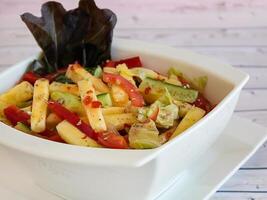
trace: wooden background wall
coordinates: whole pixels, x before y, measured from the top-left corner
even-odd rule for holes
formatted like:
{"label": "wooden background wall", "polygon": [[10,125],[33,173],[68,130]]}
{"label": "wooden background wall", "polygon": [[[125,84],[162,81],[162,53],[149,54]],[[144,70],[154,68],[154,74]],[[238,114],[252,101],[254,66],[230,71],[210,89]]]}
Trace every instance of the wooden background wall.
{"label": "wooden background wall", "polygon": [[[247,72],[251,76],[250,80],[241,94],[240,100],[236,109],[236,114],[249,119],[262,125],[267,126],[267,0],[204,0],[200,1],[192,0],[119,0],[95,0],[100,7],[107,7],[113,10],[118,16],[118,23],[115,32],[115,37],[123,38],[136,39],[164,44],[180,48],[180,47],[190,49],[200,53],[213,56],[222,59]],[[29,56],[36,51],[37,47],[31,35],[19,18],[19,14],[28,11],[40,15],[40,6],[43,0],[0,0],[0,70],[3,70],[12,64]],[[253,158],[248,161],[223,187],[220,192],[215,195],[212,199],[229,200],[235,199],[246,200],[250,199],[259,200],[267,199],[267,149],[265,144],[256,154]],[[60,1],[68,8],[76,7],[78,1],[70,0]]]}

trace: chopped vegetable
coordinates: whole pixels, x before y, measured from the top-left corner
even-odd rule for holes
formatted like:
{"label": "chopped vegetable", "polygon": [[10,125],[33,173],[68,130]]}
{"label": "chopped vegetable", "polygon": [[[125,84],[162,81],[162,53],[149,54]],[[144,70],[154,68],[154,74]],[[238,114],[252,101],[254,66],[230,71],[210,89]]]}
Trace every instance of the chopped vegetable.
{"label": "chopped vegetable", "polygon": [[137,149],[142,149],[155,148],[161,145],[160,144],[159,132],[156,127],[155,123],[151,120],[149,122],[143,123],[136,123],[132,125],[129,131],[129,141],[130,147]]}
{"label": "chopped vegetable", "polygon": [[49,89],[50,93],[59,91],[60,92],[66,92],[74,95],[79,96],[79,90],[77,85],[73,84],[67,84],[56,82],[52,82],[49,87]]}
{"label": "chopped vegetable", "polygon": [[94,71],[94,74],[93,75],[98,78],[100,78],[101,77],[103,72],[102,68],[98,65]]}
{"label": "chopped vegetable", "polygon": [[135,82],[133,78],[134,74],[132,73],[131,72],[128,68],[126,64],[120,64],[118,65],[117,65],[116,69],[119,74],[126,79],[135,86]]}
{"label": "chopped vegetable", "polygon": [[58,103],[53,101],[49,101],[48,104],[48,108],[53,112],[59,117],[63,120],[66,120],[88,136],[93,139],[97,139],[97,135],[93,129],[87,124],[83,121],[74,113],[70,111]]}
{"label": "chopped vegetable", "polygon": [[124,137],[118,134],[111,131],[107,131],[105,132],[100,132],[98,135],[98,142],[102,145],[109,148],[120,149],[127,149],[129,148],[127,143]]}
{"label": "chopped vegetable", "polygon": [[47,105],[47,102],[49,98],[49,81],[46,79],[39,79],[35,82],[34,86],[33,101],[32,106],[31,125],[31,130],[35,132],[39,133],[45,130],[46,128]]}
{"label": "chopped vegetable", "polygon": [[33,134],[31,130],[28,126],[21,122],[19,122],[15,125],[17,126],[14,126],[14,128],[25,133],[32,135]]}
{"label": "chopped vegetable", "polygon": [[185,116],[179,124],[175,131],[174,132],[171,137],[171,139],[175,137],[193,125],[198,121],[205,115],[205,111],[200,108],[196,107],[192,107]]}
{"label": "chopped vegetable", "polygon": [[131,125],[138,121],[135,115],[136,114],[130,113],[123,113],[121,114],[112,114],[106,115],[104,116],[107,126],[111,126],[115,128],[117,130],[123,130],[125,127],[125,125]]}
{"label": "chopped vegetable", "polygon": [[91,80],[92,83],[95,89],[96,90],[103,93],[109,92],[109,90],[107,86],[102,82],[102,80],[96,77],[95,77],[83,68],[81,65],[77,64],[74,64],[69,66],[67,72],[66,71],[66,76],[72,80],[73,82],[77,83],[82,80]]}
{"label": "chopped vegetable", "polygon": [[[139,87],[140,90],[144,96],[147,102],[152,103],[165,93],[165,89],[166,87],[173,98],[173,99],[187,102],[192,103],[196,100],[198,95],[198,91],[196,90],[189,89],[178,86],[164,82],[162,81],[149,78],[145,78],[142,82]],[[149,94],[145,92],[147,88],[150,88]]]}
{"label": "chopped vegetable", "polygon": [[[98,100],[96,96],[96,94],[91,81],[89,80],[83,80],[78,82],[78,85],[81,97],[82,104],[87,116],[88,120],[89,121],[91,126],[96,132],[105,131],[107,130],[106,126],[101,107],[101,103]],[[95,105],[97,104],[98,106]]]}
{"label": "chopped vegetable", "polygon": [[81,101],[80,97],[76,96],[66,92],[62,92],[56,91],[58,92],[52,92],[50,96],[51,96],[51,100],[56,101],[60,103],[66,107],[66,108],[72,112],[74,112],[82,116],[85,115],[85,112],[83,107]]}
{"label": "chopped vegetable", "polygon": [[212,106],[208,100],[201,94],[199,93],[198,97],[194,103],[192,104],[195,105],[197,107],[198,107],[206,111],[207,113],[211,111],[212,110]]}
{"label": "chopped vegetable", "polygon": [[23,81],[6,92],[0,95],[0,113],[2,116],[3,112],[4,108],[5,108],[10,105],[17,105],[32,99],[33,95],[33,87],[29,82],[25,81]]}
{"label": "chopped vegetable", "polygon": [[112,100],[114,105],[117,106],[121,107],[126,106],[129,102],[129,98],[128,93],[124,90],[123,89],[123,88],[117,85],[112,85],[111,88],[111,94]]}
{"label": "chopped vegetable", "polygon": [[97,142],[86,135],[77,128],[67,121],[65,120],[58,124],[56,128],[60,137],[66,142],[70,144],[82,146],[93,147],[101,147]]}
{"label": "chopped vegetable", "polygon": [[201,77],[194,78],[192,79],[191,84],[194,89],[196,89],[201,92],[204,92],[205,88],[207,84],[208,78],[207,76],[199,76]]}
{"label": "chopped vegetable", "polygon": [[54,113],[50,113],[47,118],[46,121],[46,127],[49,129],[54,129],[57,125],[58,124],[63,120]]}
{"label": "chopped vegetable", "polygon": [[29,124],[28,120],[30,120],[30,115],[25,112],[21,110],[17,107],[14,105],[12,105],[4,109],[4,113],[6,117],[11,123],[14,127],[15,125],[16,127],[17,123],[22,122],[26,124]]}
{"label": "chopped vegetable", "polygon": [[107,67],[115,67],[120,64],[126,64],[127,66],[127,67],[131,68],[138,67],[142,67],[142,63],[140,59],[140,57],[136,56],[138,57],[134,57],[121,60],[117,61],[107,61],[104,66]]}
{"label": "chopped vegetable", "polygon": [[102,109],[103,115],[116,114],[121,114],[126,112],[125,107],[106,107],[108,108],[104,108]]}
{"label": "chopped vegetable", "polygon": [[35,81],[37,81],[40,77],[40,76],[32,72],[28,72],[24,74],[22,78],[23,81],[27,81],[33,85],[34,85]]}
{"label": "chopped vegetable", "polygon": [[98,101],[101,102],[101,103],[103,107],[111,107],[112,105],[112,101],[111,97],[109,93],[101,93],[103,94],[98,94],[97,97]]}
{"label": "chopped vegetable", "polygon": [[103,76],[104,83],[105,82],[112,84],[116,84],[120,86],[129,96],[132,102],[132,105],[138,107],[144,106],[144,100],[142,96],[134,85],[133,85],[127,80],[119,75],[116,75],[108,73],[104,73]]}

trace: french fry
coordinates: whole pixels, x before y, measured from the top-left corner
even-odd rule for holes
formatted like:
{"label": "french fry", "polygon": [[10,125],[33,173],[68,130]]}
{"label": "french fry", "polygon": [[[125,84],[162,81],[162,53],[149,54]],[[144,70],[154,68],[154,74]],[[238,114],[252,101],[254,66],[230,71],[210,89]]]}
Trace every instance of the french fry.
{"label": "french fry", "polygon": [[74,64],[69,66],[67,72],[66,71],[66,76],[72,80],[73,82],[77,83],[82,80],[91,80],[94,88],[96,89],[94,90],[101,92],[101,93],[105,93],[109,92],[109,90],[108,86],[104,83],[103,84],[102,80],[96,77],[95,77],[78,64]]}
{"label": "french fry", "polygon": [[12,105],[16,105],[22,102],[32,99],[33,95],[33,87],[29,82],[25,81],[22,82],[9,90],[1,95],[0,96],[0,114],[4,115],[3,114],[3,111],[7,106]]}
{"label": "french fry", "polygon": [[[86,113],[88,120],[92,128],[96,131],[106,131],[107,129],[104,118],[102,112],[102,108],[100,107],[92,107],[91,102],[98,101],[96,95],[95,90],[90,80],[80,80],[82,81],[78,81],[78,85],[80,93],[82,104]],[[89,102],[88,103],[88,98],[91,101]]]}
{"label": "french fry", "polygon": [[102,108],[102,111],[103,115],[117,114],[121,114],[126,112],[125,107],[105,107],[107,108]]}
{"label": "french fry", "polygon": [[114,114],[106,115],[104,116],[107,126],[111,126],[115,128],[117,130],[123,130],[125,127],[125,125],[131,125],[138,121],[137,120],[136,115],[132,113],[125,113],[121,114]]}
{"label": "french fry", "polygon": [[46,127],[47,104],[47,102],[49,98],[49,81],[46,79],[39,79],[35,82],[34,86],[34,90],[32,107],[31,124],[31,130],[37,133],[44,131],[45,131]]}
{"label": "french fry", "polygon": [[96,141],[90,138],[83,133],[78,129],[68,122],[64,120],[65,121],[60,122],[56,127],[57,130],[59,135],[63,140],[69,144],[77,145],[81,146],[92,147],[102,147]]}
{"label": "french fry", "polygon": [[170,139],[171,139],[182,133],[184,131],[189,128],[202,118],[205,114],[205,111],[200,108],[196,107],[192,107],[187,113],[180,123],[179,122],[178,126],[172,135]]}
{"label": "french fry", "polygon": [[79,96],[79,90],[77,85],[75,84],[66,84],[58,82],[52,82],[49,87],[50,94],[51,93],[57,91],[70,93],[74,95]]}

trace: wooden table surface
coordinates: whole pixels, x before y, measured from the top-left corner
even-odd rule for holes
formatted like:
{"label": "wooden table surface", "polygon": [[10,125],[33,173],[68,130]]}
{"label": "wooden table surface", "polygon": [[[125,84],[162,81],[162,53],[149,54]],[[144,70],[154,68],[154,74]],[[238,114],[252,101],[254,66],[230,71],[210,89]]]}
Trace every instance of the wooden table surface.
{"label": "wooden table surface", "polygon": [[[238,104],[235,113],[240,116],[267,127],[267,11],[267,1],[261,0],[204,0],[200,1],[164,0],[137,0],[133,1],[121,0],[97,0],[98,6],[110,8],[117,13],[118,21],[114,35],[119,38],[136,39],[169,45],[174,47],[190,49],[200,53],[216,57],[226,61],[230,63],[234,66],[246,72],[250,75],[250,80],[243,90]],[[0,0],[0,70],[4,70],[13,64],[33,54],[38,48],[29,32],[21,21],[19,15],[26,11],[40,15],[40,6],[43,0]],[[215,200],[260,200],[267,199],[267,142],[255,154],[241,169],[210,199]],[[68,8],[76,7],[77,1],[73,0],[60,1]]]}

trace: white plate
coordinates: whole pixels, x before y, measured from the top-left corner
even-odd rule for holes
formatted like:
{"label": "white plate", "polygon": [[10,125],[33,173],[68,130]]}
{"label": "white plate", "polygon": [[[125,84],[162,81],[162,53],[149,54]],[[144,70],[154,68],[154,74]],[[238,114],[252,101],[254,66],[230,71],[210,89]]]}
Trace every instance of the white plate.
{"label": "white plate", "polygon": [[[267,137],[267,129],[243,119],[237,117],[233,117],[229,125],[209,151],[199,159],[196,164],[192,165],[177,182],[156,200],[176,200],[179,196],[179,199],[188,200],[208,199],[237,169],[263,144]],[[1,148],[0,151],[0,189],[1,199],[18,200],[38,199],[41,200],[62,200],[62,199],[39,188],[25,171],[19,166],[17,162],[10,157],[9,152]]]}

